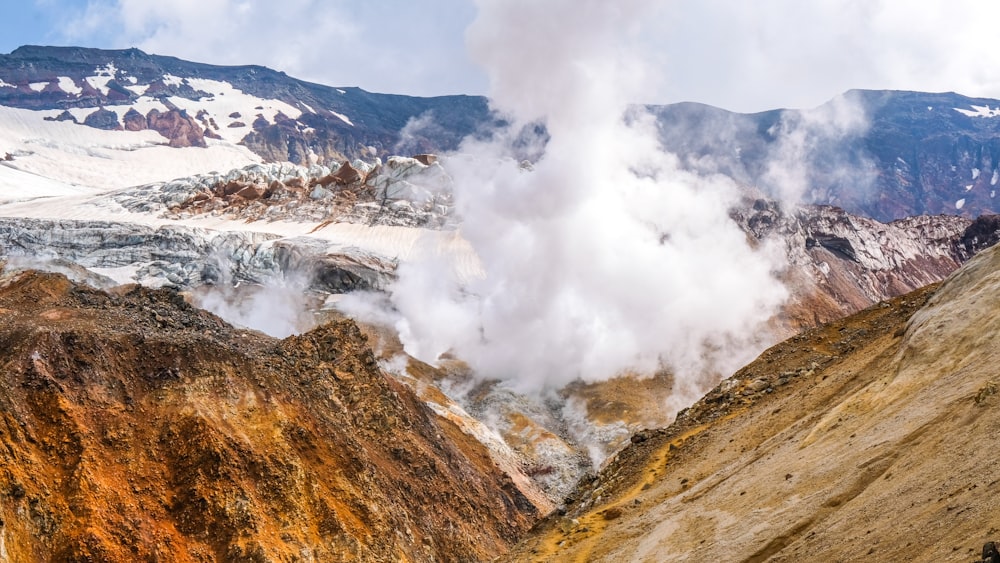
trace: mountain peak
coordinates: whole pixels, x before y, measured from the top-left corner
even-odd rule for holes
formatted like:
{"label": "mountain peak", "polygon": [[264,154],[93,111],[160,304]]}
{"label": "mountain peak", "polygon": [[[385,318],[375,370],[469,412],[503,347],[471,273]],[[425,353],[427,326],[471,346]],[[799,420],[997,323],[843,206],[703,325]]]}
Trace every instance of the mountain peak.
{"label": "mountain peak", "polygon": [[65,62],[88,62],[98,59],[118,59],[122,58],[141,59],[148,59],[152,56],[135,47],[125,49],[111,50],[70,46],[22,45],[11,52],[8,57],[25,60],[34,59],[55,58]]}

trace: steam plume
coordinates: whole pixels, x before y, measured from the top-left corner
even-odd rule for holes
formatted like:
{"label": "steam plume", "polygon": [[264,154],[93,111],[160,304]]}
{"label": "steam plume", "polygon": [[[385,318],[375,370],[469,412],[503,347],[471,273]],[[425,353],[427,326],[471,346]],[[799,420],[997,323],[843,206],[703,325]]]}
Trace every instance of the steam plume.
{"label": "steam plume", "polygon": [[[466,35],[470,53],[490,74],[492,104],[513,125],[490,141],[469,140],[444,162],[455,181],[455,202],[462,221],[461,234],[471,243],[481,261],[483,276],[469,281],[450,276],[446,257],[405,264],[390,294],[407,352],[431,362],[450,349],[484,376],[509,380],[522,390],[562,385],[578,377],[589,382],[629,371],[650,372],[665,363],[691,382],[707,369],[729,370],[757,351],[757,330],[783,300],[786,292],[772,274],[782,265],[767,248],[753,250],[727,213],[738,195],[732,181],[720,176],[706,178],[680,170],[676,158],[660,150],[653,118],[628,105],[642,92],[644,71],[633,45],[647,2],[590,0],[480,0],[478,16]],[[513,158],[536,123],[543,123],[548,136],[538,142],[541,154],[529,169]]]}

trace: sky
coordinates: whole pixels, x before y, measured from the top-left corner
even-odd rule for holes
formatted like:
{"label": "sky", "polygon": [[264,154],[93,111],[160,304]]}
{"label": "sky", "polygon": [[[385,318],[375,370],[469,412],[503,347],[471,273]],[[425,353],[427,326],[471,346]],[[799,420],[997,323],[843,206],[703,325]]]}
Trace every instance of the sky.
{"label": "sky", "polygon": [[[746,112],[785,107],[812,108],[851,88],[953,91],[968,95],[1000,98],[1000,49],[994,49],[1000,36],[1000,3],[979,0],[682,0],[649,0],[649,14],[622,35],[623,40],[640,44],[647,87],[636,102],[659,103],[695,101]],[[0,52],[7,53],[23,44],[70,45],[106,48],[138,47],[148,52],[216,64],[260,64],[284,71],[293,76],[334,86],[358,86],[370,91],[415,95],[484,94],[489,91],[490,77],[472,62],[467,50],[467,28],[477,14],[477,0],[171,0],[3,0],[4,16],[0,22]],[[560,18],[530,28],[560,34]]]}

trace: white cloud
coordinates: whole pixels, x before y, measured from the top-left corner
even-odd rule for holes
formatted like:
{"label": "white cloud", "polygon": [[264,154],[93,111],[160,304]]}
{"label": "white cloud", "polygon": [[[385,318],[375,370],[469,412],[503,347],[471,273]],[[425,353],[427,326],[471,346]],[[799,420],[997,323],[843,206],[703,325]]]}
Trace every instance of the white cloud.
{"label": "white cloud", "polygon": [[245,0],[176,0],[169,2],[150,2],[146,0],[91,0],[83,13],[69,12],[62,28],[66,41],[106,47],[138,47],[148,52],[216,64],[258,64],[281,70],[298,78],[339,86],[359,86],[371,91],[420,95],[435,95],[483,90],[484,80],[472,67],[462,48],[461,31],[475,13],[467,0],[433,0],[419,4],[402,0],[363,3],[334,0],[291,0],[256,2]]}
{"label": "white cloud", "polygon": [[930,0],[917,3],[900,0],[762,0],[755,2],[735,2],[724,0],[679,0],[669,3],[659,16],[647,22],[646,39],[659,59],[658,67],[667,80],[657,101],[698,101],[741,111],[757,111],[779,107],[814,107],[850,88],[956,91],[967,94],[1000,97],[1000,52],[992,47],[996,40],[995,23],[1000,17],[1000,4],[968,0]]}
{"label": "white cloud", "polygon": [[[927,0],[917,3],[898,0],[760,0],[752,3],[726,0],[646,0],[623,4],[619,11],[645,9],[648,17],[629,23],[639,35],[650,76],[644,81],[647,90],[636,94],[642,102],[698,101],[740,111],[756,111],[781,107],[813,108],[850,88],[956,91],[970,95],[1000,97],[1000,50],[995,49],[995,22],[1000,21],[1000,4],[973,0]],[[453,93],[485,94],[486,78],[465,55],[461,34],[477,12],[473,0],[447,0],[358,2],[343,0],[285,0],[281,2],[237,0],[178,0],[170,3],[141,0],[90,0],[85,16],[71,6],[79,1],[59,0],[67,6],[63,34],[68,42],[109,47],[137,46],[149,51],[218,64],[264,64],[295,76],[332,85],[359,86],[372,91],[426,95]],[[550,20],[530,23],[539,40],[520,34],[514,41],[533,42],[540,49],[550,48],[547,39],[565,33],[567,22],[580,12],[549,0],[536,3],[554,9],[542,16]],[[527,30],[530,10],[515,24]]]}

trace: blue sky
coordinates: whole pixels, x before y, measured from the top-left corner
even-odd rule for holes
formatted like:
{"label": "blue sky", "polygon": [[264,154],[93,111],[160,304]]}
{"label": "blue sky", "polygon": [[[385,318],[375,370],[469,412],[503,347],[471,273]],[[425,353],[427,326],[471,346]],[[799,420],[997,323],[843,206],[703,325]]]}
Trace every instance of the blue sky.
{"label": "blue sky", "polygon": [[83,10],[86,6],[86,0],[55,2],[36,2],[32,0],[7,0],[7,4],[0,19],[0,52],[6,53],[23,44],[39,44],[61,43],[59,30],[62,26],[61,18],[68,8]]}
{"label": "blue sky", "polygon": [[[623,36],[637,37],[650,85],[642,102],[698,101],[740,111],[756,111],[778,107],[813,107],[850,88],[905,89],[958,92],[969,95],[1000,98],[1000,53],[995,22],[1000,21],[1000,3],[977,0],[754,0],[634,0],[656,6],[640,30],[623,30]],[[114,48],[136,46],[148,52],[216,64],[263,64],[301,78],[337,86],[359,86],[371,91],[418,95],[485,94],[489,88],[488,74],[472,61],[465,47],[465,30],[478,14],[475,0],[7,0],[0,24],[0,52],[7,53],[22,44],[48,44]],[[588,29],[565,29],[558,2],[547,0],[503,0],[514,3],[551,2],[552,33],[588,33]]]}

